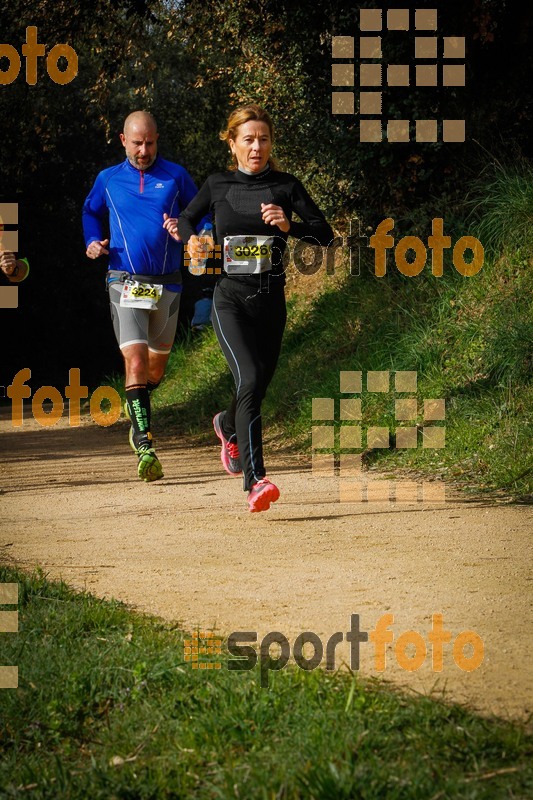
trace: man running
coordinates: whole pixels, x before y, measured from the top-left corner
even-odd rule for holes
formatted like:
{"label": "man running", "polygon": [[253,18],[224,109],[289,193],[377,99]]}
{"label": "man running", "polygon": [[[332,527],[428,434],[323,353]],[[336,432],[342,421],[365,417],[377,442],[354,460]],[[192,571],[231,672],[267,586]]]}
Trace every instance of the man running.
{"label": "man running", "polygon": [[[145,111],[135,111],[126,118],[120,138],[126,154],[124,162],[99,173],[83,207],[83,225],[87,256],[93,260],[104,254],[109,256],[107,280],[114,331],[125,362],[126,413],[131,422],[129,441],[138,458],[138,475],[142,480],[153,481],[163,477],[162,465],[156,455],[151,431],[150,394],[161,382],[175,335],[180,302],[181,284],[182,243],[178,234],[177,217],[198,192],[191,177],[183,167],[163,159],[157,153],[158,132],[155,118]],[[106,215],[109,221],[110,238],[104,237],[103,224]]]}

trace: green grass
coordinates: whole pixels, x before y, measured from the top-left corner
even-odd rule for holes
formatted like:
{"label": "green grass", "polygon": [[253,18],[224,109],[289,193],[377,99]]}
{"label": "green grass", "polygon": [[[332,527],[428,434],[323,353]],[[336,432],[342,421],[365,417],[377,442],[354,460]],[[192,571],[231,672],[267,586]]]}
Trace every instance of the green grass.
{"label": "green grass", "polygon": [[73,592],[63,584],[50,582],[43,574],[28,575],[7,567],[0,568],[0,582],[19,583],[19,634],[2,634],[0,663],[19,665],[19,689],[0,691],[1,726],[0,731],[0,798],[58,798],[104,800],[115,798],[240,798],[341,800],[345,798],[371,799],[524,798],[532,793],[531,739],[522,725],[477,716],[460,707],[421,697],[409,697],[376,682],[363,681],[355,674],[337,674],[288,668],[271,674],[269,689],[261,689],[258,672],[228,672],[223,654],[221,671],[195,671],[184,661],[183,634],[175,626],[132,612],[120,603]]}
{"label": "green grass", "polygon": [[530,162],[520,158],[512,163],[491,162],[484,169],[471,189],[465,205],[470,208],[470,217],[475,221],[476,235],[493,255],[505,250],[522,249],[524,253],[531,253],[533,249],[533,168]]}

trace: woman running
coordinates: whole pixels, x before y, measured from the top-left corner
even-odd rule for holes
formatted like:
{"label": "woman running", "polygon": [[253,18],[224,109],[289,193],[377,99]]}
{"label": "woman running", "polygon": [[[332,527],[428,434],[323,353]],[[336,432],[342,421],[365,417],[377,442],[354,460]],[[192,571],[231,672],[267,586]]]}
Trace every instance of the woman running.
{"label": "woman running", "polygon": [[[216,241],[221,246],[224,260],[222,276],[214,290],[212,320],[214,329],[235,381],[236,389],[229,407],[215,416],[213,422],[215,431],[222,444],[221,461],[229,475],[244,474],[244,490],[248,492],[248,510],[255,512],[267,510],[280,496],[278,487],[268,480],[263,460],[261,404],[276,367],[286,320],[283,255],[289,235],[316,245],[328,245],[334,238],[333,231],[298,179],[291,174],[279,171],[271,155],[273,140],[273,125],[268,113],[257,105],[246,105],[233,111],[220,138],[227,142],[233,159],[233,169],[211,175],[181,215],[178,224],[180,236],[188,245],[190,258],[199,257],[203,250],[195,232],[197,223],[210,211],[215,219]],[[291,221],[294,212],[302,221]]]}

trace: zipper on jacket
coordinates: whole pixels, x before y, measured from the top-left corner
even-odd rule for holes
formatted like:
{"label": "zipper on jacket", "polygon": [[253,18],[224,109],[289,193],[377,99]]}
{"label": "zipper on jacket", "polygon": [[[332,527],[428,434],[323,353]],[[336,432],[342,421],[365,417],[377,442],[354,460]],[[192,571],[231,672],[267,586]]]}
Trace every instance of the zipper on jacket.
{"label": "zipper on jacket", "polygon": [[144,173],[141,169],[140,171],[140,193],[143,193],[144,191]]}

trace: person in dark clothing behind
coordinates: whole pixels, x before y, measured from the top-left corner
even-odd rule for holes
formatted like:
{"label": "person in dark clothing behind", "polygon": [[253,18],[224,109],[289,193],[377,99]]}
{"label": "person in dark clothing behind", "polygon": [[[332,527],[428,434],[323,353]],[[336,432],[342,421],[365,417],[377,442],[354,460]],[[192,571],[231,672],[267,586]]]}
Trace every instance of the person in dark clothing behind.
{"label": "person in dark clothing behind", "polygon": [[[221,461],[227,473],[234,475],[243,474],[249,510],[255,512],[267,510],[279,497],[279,488],[267,479],[263,458],[261,404],[275,371],[286,321],[283,256],[289,235],[316,245],[328,246],[334,237],[332,229],[299,180],[291,174],[279,171],[271,155],[273,136],[272,120],[264,109],[252,104],[241,107],[232,112],[220,137],[228,143],[233,159],[233,169],[211,175],[180,216],[178,222],[179,233],[193,258],[201,255],[202,247],[196,234],[196,225],[207,212],[214,214],[217,244],[221,245],[224,259],[222,276],[214,291],[212,319],[214,329],[235,380],[236,390],[229,407],[215,416],[213,422],[216,434],[221,441]],[[291,220],[295,212],[302,222]]]}

